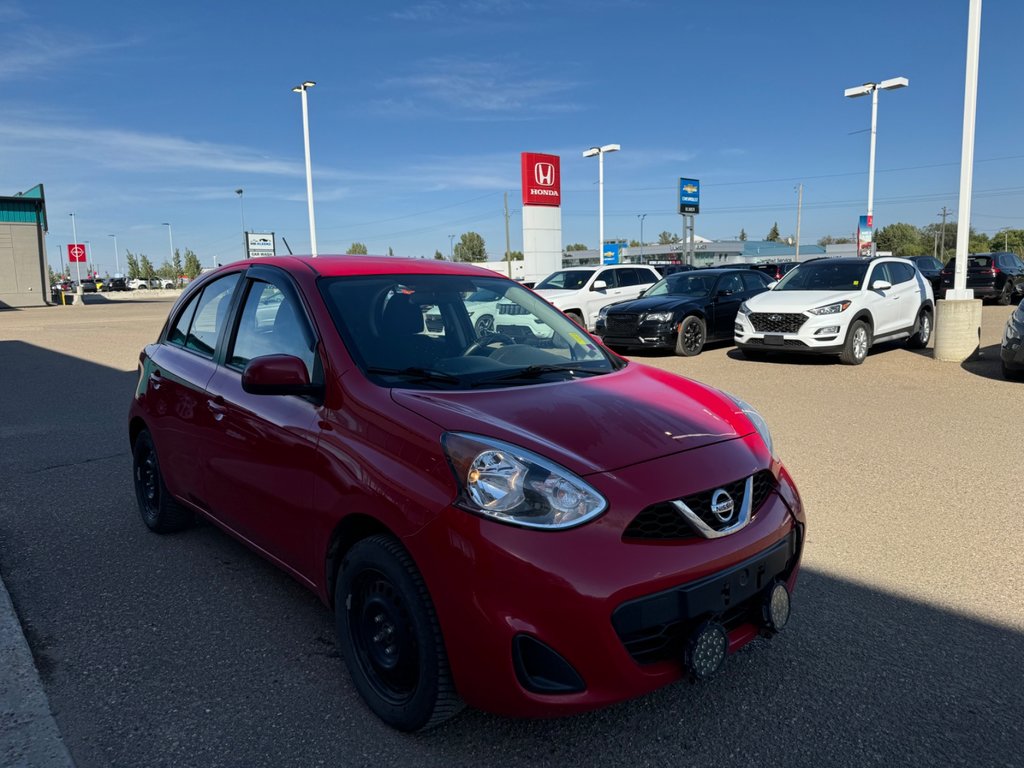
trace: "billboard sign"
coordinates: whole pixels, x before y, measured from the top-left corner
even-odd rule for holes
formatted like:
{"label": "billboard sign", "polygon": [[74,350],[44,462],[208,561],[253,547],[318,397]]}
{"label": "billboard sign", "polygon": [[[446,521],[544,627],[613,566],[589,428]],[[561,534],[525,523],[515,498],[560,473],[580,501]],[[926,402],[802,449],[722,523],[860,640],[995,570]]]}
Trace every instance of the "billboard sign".
{"label": "billboard sign", "polygon": [[527,205],[560,206],[560,156],[537,153],[522,152],[521,157],[522,185],[522,203]]}
{"label": "billboard sign", "polygon": [[700,211],[700,181],[695,179],[680,178],[679,185],[679,214],[698,214]]}
{"label": "billboard sign", "polygon": [[857,252],[859,256],[868,257],[872,256],[873,232],[873,216],[863,215],[859,217],[857,241]]}
{"label": "billboard sign", "polygon": [[85,264],[87,261],[87,253],[85,244],[70,244],[67,246],[68,254],[68,261],[72,263],[80,262]]}
{"label": "billboard sign", "polygon": [[274,232],[266,233],[246,232],[246,250],[247,258],[254,258],[276,256],[275,236]]}
{"label": "billboard sign", "polygon": [[616,264],[620,263],[621,243],[605,243],[602,250],[602,264]]}

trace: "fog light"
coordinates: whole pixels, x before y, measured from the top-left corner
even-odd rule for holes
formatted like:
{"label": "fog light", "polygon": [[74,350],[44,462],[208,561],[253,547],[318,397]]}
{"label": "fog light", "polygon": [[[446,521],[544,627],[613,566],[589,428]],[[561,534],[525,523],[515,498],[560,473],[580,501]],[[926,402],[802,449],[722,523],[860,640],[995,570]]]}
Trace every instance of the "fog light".
{"label": "fog light", "polygon": [[838,335],[840,328],[839,326],[827,326],[819,329],[815,332],[815,336]]}
{"label": "fog light", "polygon": [[687,646],[686,653],[686,665],[697,680],[707,680],[720,670],[725,660],[728,647],[728,638],[726,630],[720,623],[712,621],[700,626],[692,636]]}
{"label": "fog light", "polygon": [[763,611],[766,624],[773,630],[777,632],[782,630],[788,622],[790,615],[790,596],[788,590],[784,584],[777,581],[771,589],[765,602]]}

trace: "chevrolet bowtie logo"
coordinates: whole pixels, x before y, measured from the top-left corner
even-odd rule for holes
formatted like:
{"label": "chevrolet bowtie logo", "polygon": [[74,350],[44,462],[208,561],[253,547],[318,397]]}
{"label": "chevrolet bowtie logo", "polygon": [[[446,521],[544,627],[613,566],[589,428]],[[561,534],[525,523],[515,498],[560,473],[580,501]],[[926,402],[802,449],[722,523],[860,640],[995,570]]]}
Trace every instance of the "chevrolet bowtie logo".
{"label": "chevrolet bowtie logo", "polygon": [[682,187],[683,191],[689,194],[692,194],[698,191],[698,187],[692,184],[687,184]]}

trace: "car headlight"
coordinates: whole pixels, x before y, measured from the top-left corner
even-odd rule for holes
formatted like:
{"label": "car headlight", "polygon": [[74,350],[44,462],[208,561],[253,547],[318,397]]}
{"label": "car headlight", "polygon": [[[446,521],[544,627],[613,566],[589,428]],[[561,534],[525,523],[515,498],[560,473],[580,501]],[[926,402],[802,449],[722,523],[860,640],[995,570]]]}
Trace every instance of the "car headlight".
{"label": "car headlight", "polygon": [[607,305],[600,308],[598,315],[599,319],[606,319],[608,312],[612,305]]}
{"label": "car headlight", "polygon": [[673,317],[673,312],[654,312],[645,314],[644,319],[648,321],[659,322],[663,323],[672,321]]}
{"label": "car headlight", "polygon": [[749,315],[750,311],[749,307],[746,301],[741,303],[738,309],[738,313],[740,314]]}
{"label": "car headlight", "polygon": [[557,530],[578,526],[600,515],[608,506],[604,497],[575,474],[532,452],[514,445],[486,437],[462,433],[449,432],[442,435],[442,445],[459,487],[459,495],[455,502],[458,507],[499,521],[529,528]]}
{"label": "car headlight", "polygon": [[851,303],[850,301],[844,301],[808,310],[809,313],[813,315],[828,315],[841,313],[850,307]]}
{"label": "car headlight", "polygon": [[769,452],[773,458],[777,458],[774,449],[773,441],[767,423],[757,410],[753,408],[750,404],[735,396],[727,392],[721,392],[727,397],[733,401],[739,410],[747,416],[763,441]]}

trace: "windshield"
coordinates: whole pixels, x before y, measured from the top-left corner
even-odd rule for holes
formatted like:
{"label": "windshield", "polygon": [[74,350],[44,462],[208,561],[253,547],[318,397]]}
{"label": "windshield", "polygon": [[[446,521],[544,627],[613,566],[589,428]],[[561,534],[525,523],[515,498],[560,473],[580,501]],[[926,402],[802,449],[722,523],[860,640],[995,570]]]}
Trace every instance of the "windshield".
{"label": "windshield", "polygon": [[320,281],[321,291],[341,335],[355,362],[373,381],[384,386],[426,389],[467,389],[494,386],[521,386],[609,373],[625,363],[607,354],[588,334],[539,297],[513,281],[502,278],[438,274],[409,274],[326,278]]}
{"label": "windshield", "polygon": [[590,278],[594,274],[593,270],[566,270],[555,272],[536,285],[536,289],[555,289],[578,290],[584,287]]}
{"label": "windshield", "polygon": [[822,291],[861,290],[869,262],[836,261],[824,260],[803,263],[786,274],[773,290],[778,291]]}
{"label": "windshield", "polygon": [[703,275],[690,272],[680,272],[668,276],[657,283],[644,293],[644,296],[671,295],[684,295],[697,297],[709,295],[714,285],[717,275]]}

